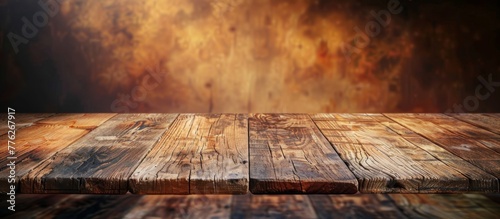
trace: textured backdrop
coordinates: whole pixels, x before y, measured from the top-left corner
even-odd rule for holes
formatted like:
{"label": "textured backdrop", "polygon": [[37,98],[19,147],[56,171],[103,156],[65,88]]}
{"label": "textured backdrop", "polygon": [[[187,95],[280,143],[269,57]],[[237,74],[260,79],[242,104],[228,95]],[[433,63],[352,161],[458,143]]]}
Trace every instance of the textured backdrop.
{"label": "textured backdrop", "polygon": [[35,0],[0,0],[0,62],[1,84],[0,107],[11,106],[22,112],[273,112],[444,112],[448,110],[472,112],[500,112],[500,83],[487,86],[484,81],[500,81],[500,22],[500,4],[494,1],[438,1],[379,0],[375,1],[323,0],[133,0],[98,0],[50,1],[41,5]]}

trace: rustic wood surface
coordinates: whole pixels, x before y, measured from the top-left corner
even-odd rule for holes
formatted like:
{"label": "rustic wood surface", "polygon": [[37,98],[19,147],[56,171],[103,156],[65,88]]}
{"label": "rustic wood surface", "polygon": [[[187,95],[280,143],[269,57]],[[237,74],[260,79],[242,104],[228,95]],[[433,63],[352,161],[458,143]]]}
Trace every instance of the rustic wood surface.
{"label": "rustic wood surface", "polygon": [[[15,158],[16,183],[18,184],[20,178],[24,176],[30,171],[41,163],[83,136],[88,133],[88,130],[76,129],[69,126],[64,122],[65,116],[55,115],[48,118],[49,114],[18,114],[15,121],[21,120],[24,128],[20,129],[16,124],[17,128],[14,142],[15,150]],[[4,193],[7,189],[7,179],[10,168],[6,165],[13,160],[6,159],[9,156],[7,146],[5,150],[0,151],[0,191]],[[93,120],[96,126],[107,120],[107,118],[99,117],[93,117],[91,115],[86,117]],[[61,121],[61,124],[43,124],[44,118],[48,119]],[[0,138],[1,145],[7,145],[7,141],[10,140],[7,135],[2,135]]]}
{"label": "rustic wood surface", "polygon": [[[340,154],[342,159],[348,163],[350,169],[360,181],[359,190],[365,193],[395,192],[406,193],[417,193],[422,192],[427,193],[444,192],[489,191],[497,191],[498,185],[496,178],[471,166],[464,170],[459,169],[448,160],[443,160],[421,148],[414,142],[410,142],[405,138],[420,138],[382,115],[378,114],[320,114],[311,116],[320,129]],[[440,148],[436,145],[427,145],[428,148]],[[462,172],[466,172],[472,179],[465,176]],[[444,153],[448,158],[453,155]],[[469,184],[474,181],[473,187]],[[397,131],[393,131],[395,127]]]}
{"label": "rustic wood surface", "polygon": [[495,116],[492,114],[446,114],[453,117],[457,119],[477,126],[498,134],[500,134],[500,117]]}
{"label": "rustic wood surface", "polygon": [[309,198],[317,214],[318,218],[407,218],[390,199],[387,195],[378,194],[376,195],[368,195],[364,194],[362,195],[340,195],[336,196],[316,195],[309,195]]}
{"label": "rustic wood surface", "polygon": [[208,218],[229,218],[231,213],[231,201],[233,196],[229,195],[151,195],[137,196],[141,197],[137,203],[129,208],[122,218],[128,219],[145,218],[187,218],[191,219]]}
{"label": "rustic wood surface", "polygon": [[495,203],[482,195],[474,194],[463,195],[465,194],[444,195],[430,194],[426,195],[406,194],[390,194],[389,196],[402,211],[406,215],[410,218],[419,218],[421,219],[434,218],[498,218],[500,211],[499,203]]}
{"label": "rustic wood surface", "polygon": [[250,176],[250,190],[254,193],[356,193],[358,182],[335,151],[317,128],[308,115],[300,114],[256,114],[249,117],[249,124]]}
{"label": "rustic wood surface", "polygon": [[[450,152],[498,178],[500,177],[500,152],[497,152],[496,146],[500,140],[500,135],[494,133],[467,123],[442,114],[387,114],[388,117],[414,131],[422,135],[431,141],[439,145]],[[486,141],[494,142],[494,144],[484,144],[480,141]]]}
{"label": "rustic wood surface", "polygon": [[248,189],[248,131],[247,116],[239,114],[209,115],[181,114],[147,156],[131,177],[129,184],[133,193],[144,194],[158,193],[163,194],[238,194],[247,193]]}
{"label": "rustic wood surface", "polygon": [[[15,116],[13,122],[15,122],[15,126],[18,130],[32,125],[36,122],[43,119],[53,115],[55,114],[39,114],[41,113],[35,114],[29,114],[19,113],[14,115]],[[2,113],[1,115],[0,113],[0,135],[2,135],[6,134],[9,129],[8,126],[8,116],[6,113]]]}
{"label": "rustic wood surface", "polygon": [[317,218],[316,213],[307,195],[242,195],[238,196],[233,196],[232,200],[231,213],[231,218]]}
{"label": "rustic wood surface", "polygon": [[23,218],[128,218],[184,218],[188,219],[211,218],[306,218],[310,219],[323,218],[433,218],[497,218],[500,213],[500,204],[483,195],[473,194],[389,194],[333,195],[191,195],[118,195],[50,195],[40,194],[34,195],[22,194],[17,196],[16,203],[16,212],[11,212],[2,203],[0,210],[0,218],[12,219]]}
{"label": "rustic wood surface", "polygon": [[65,125],[74,128],[87,129],[91,130],[97,127],[109,119],[116,115],[111,113],[95,113],[93,114],[59,114],[56,116],[51,117],[38,121],[39,124],[61,125]]}
{"label": "rustic wood surface", "polygon": [[[358,191],[365,193],[460,193],[469,192],[498,193],[500,172],[500,136],[498,129],[500,118],[497,114],[272,114],[184,114],[178,115],[162,114],[16,114],[16,179],[21,193],[95,193],[122,194],[128,191],[139,194],[242,194],[248,191],[255,193],[354,193]],[[6,192],[9,169],[8,151],[3,149],[0,153],[0,192]],[[7,145],[8,135],[0,135],[0,144]]]}
{"label": "rustic wood surface", "polygon": [[55,155],[42,163],[21,179],[21,191],[37,193],[98,193],[123,194],[128,191],[127,181],[130,175],[153,145],[168,128],[177,115],[171,114],[121,114],[114,117],[69,146],[61,150]]}

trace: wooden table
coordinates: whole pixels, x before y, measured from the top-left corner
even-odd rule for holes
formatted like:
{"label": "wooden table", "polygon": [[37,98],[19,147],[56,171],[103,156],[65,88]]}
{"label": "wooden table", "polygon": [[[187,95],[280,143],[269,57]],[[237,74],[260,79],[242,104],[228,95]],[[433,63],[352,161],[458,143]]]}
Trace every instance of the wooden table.
{"label": "wooden table", "polygon": [[[464,193],[468,192],[499,193],[500,161],[500,114],[256,114],[16,114],[15,164],[17,188],[20,193],[67,193],[124,194],[128,192],[139,194],[243,194],[249,191],[258,194],[301,194],[404,193]],[[9,170],[8,150],[4,149],[0,153],[0,192],[7,192]],[[1,115],[0,142],[6,147],[8,141],[6,115]]]}

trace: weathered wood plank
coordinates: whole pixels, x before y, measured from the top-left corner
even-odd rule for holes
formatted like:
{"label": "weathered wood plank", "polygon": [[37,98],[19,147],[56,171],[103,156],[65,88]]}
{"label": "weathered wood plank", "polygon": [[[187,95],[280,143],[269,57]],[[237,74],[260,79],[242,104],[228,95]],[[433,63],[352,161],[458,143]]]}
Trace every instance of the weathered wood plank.
{"label": "weathered wood plank", "polygon": [[[15,149],[14,159],[8,159],[8,157],[12,157],[8,152],[7,147],[9,139],[7,135],[0,136],[0,144],[5,146],[5,149],[0,151],[0,192],[6,192],[8,188],[8,181],[10,170],[10,166],[6,166],[11,162],[15,162],[15,180],[18,185],[20,178],[24,176],[30,171],[42,162],[83,136],[89,132],[87,130],[75,129],[67,126],[53,125],[43,125],[39,124],[16,130],[16,138],[13,140]],[[17,190],[19,190],[19,186],[17,186]]]}
{"label": "weathered wood plank", "polygon": [[444,114],[415,114],[408,113],[404,114],[384,114],[390,118],[397,119],[397,122],[401,123],[404,122],[409,125],[414,124],[421,128],[418,132],[414,130],[413,131],[426,136],[430,138],[437,138],[460,137],[471,138],[475,139],[480,138],[486,139],[484,138],[500,139],[500,135],[468,123],[459,120]]}
{"label": "weathered wood plank", "polygon": [[446,115],[451,116],[457,119],[477,126],[485,129],[489,131],[493,132],[497,134],[500,134],[500,117],[497,117],[492,114],[448,114]]}
{"label": "weathered wood plank", "polygon": [[[473,164],[488,173],[498,178],[500,177],[500,154],[482,143],[481,140],[494,140],[498,139],[497,134],[478,128],[464,122],[461,122],[450,117],[446,118],[433,118],[426,114],[385,114],[390,118],[408,128],[424,136],[435,143],[459,157]],[[442,130],[447,130],[445,135]]]}
{"label": "weathered wood plank", "polygon": [[231,218],[237,219],[240,218],[318,218],[313,207],[310,202],[308,196],[304,195],[255,195],[250,194],[246,195],[233,196],[231,208]]}
{"label": "weathered wood plank", "polygon": [[[360,182],[360,191],[366,193],[390,192],[413,193],[426,193],[480,191],[498,191],[498,182],[496,178],[470,165],[463,169],[453,161],[461,159],[443,151],[445,157],[452,160],[442,160],[434,153],[430,153],[406,139],[420,139],[416,135],[396,123],[392,122],[380,114],[325,114],[313,116],[315,123],[339,153],[342,159],[349,164],[349,168],[356,176]],[[428,144],[428,148],[438,150],[439,146]]]}
{"label": "weathered wood plank", "polygon": [[354,195],[310,195],[308,196],[317,214],[318,218],[392,218],[407,218],[390,199],[386,195],[378,194],[358,194]]}
{"label": "weathered wood plank", "polygon": [[236,194],[248,193],[248,131],[247,116],[239,114],[205,115],[184,114],[179,116],[170,129],[154,147],[131,177],[129,184],[132,192],[140,194]]}
{"label": "weathered wood plank", "polygon": [[469,192],[498,192],[500,183],[496,177],[482,170],[478,167],[465,160],[423,137],[405,137],[406,140],[419,147],[423,149],[433,156],[440,160],[447,165],[465,176],[469,179]]}
{"label": "weathered wood plank", "polygon": [[308,115],[298,114],[288,114],[284,115],[272,114],[256,114],[249,117],[250,175],[250,190],[254,193],[356,193],[358,182],[335,151],[317,128]]}
{"label": "weathered wood plank", "polygon": [[97,127],[117,114],[110,113],[94,113],[92,114],[57,114],[57,116],[50,117],[39,121],[36,123],[42,124],[59,125],[63,125],[68,126],[74,128],[87,129],[91,130]]}
{"label": "weathered wood plank", "polygon": [[490,203],[486,204],[490,200],[483,199],[484,195],[472,194],[467,196],[462,194],[444,195],[430,194],[426,195],[406,194],[390,194],[389,196],[402,211],[411,218],[420,218],[424,219],[431,218],[441,218],[445,219],[450,218],[497,218],[500,213],[500,205],[496,204],[490,205]]}
{"label": "weathered wood plank", "polygon": [[121,114],[114,117],[69,146],[60,151],[49,159],[43,162],[32,171],[21,179],[21,192],[26,193],[94,193],[123,194],[127,192],[127,180],[142,159],[160,137],[168,128],[175,118],[175,114]]}
{"label": "weathered wood plank", "polygon": [[[11,121],[15,122],[15,126],[17,130],[33,125],[36,122],[43,119],[53,115],[54,114],[39,114],[41,113],[35,114],[17,113],[14,115],[15,119]],[[0,113],[0,135],[2,135],[6,134],[9,129],[8,126],[8,116],[6,113],[2,113],[1,115]]]}
{"label": "weathered wood plank", "polygon": [[174,219],[179,218],[193,219],[206,218],[230,218],[231,206],[232,195],[146,195],[144,196],[134,196],[137,197],[141,197],[137,204],[131,207],[131,208],[123,218],[127,219],[146,218],[170,218]]}

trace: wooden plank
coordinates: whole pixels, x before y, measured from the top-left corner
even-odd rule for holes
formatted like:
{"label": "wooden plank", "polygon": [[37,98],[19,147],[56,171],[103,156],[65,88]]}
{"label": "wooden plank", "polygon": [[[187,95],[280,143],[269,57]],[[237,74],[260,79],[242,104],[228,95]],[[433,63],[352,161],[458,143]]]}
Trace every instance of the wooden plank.
{"label": "wooden plank", "polygon": [[[15,126],[17,130],[33,125],[36,122],[43,119],[53,115],[54,114],[44,114],[38,113],[34,114],[16,113],[13,122],[15,122]],[[2,113],[1,115],[0,113],[0,135],[2,135],[6,134],[9,129],[7,124],[8,120],[8,116],[6,113]]]}
{"label": "wooden plank", "polygon": [[0,212],[0,218],[11,218],[15,219],[20,218],[123,218],[132,205],[134,207],[141,197],[128,195],[121,196],[99,195],[63,195],[59,194],[55,195],[29,194],[21,194],[16,197],[16,212]]}
{"label": "wooden plank", "polygon": [[[390,118],[408,128],[422,135],[450,152],[498,178],[500,177],[500,153],[499,153],[480,142],[480,140],[489,139],[498,139],[496,134],[473,126],[463,122],[453,122],[449,119],[437,118],[432,118],[425,114],[385,114]],[[444,129],[448,130],[446,136],[439,132]]]}
{"label": "wooden plank", "polygon": [[58,114],[58,116],[52,117],[47,118],[36,122],[40,124],[63,125],[68,126],[73,128],[88,129],[92,130],[111,118],[117,114],[111,113],[95,113],[91,114]]}
{"label": "wooden plank", "polygon": [[355,195],[310,195],[308,196],[317,214],[318,218],[392,218],[407,218],[390,199],[386,195],[378,194],[359,194]]}
{"label": "wooden plank", "polygon": [[447,138],[452,136],[456,137],[475,138],[473,139],[481,138],[485,138],[500,139],[500,135],[468,123],[461,121],[449,116],[442,114],[411,114],[409,113],[405,114],[384,114],[390,118],[398,119],[398,122],[401,121],[400,123],[404,121],[407,124],[414,123],[423,128],[417,132],[430,138]]}
{"label": "wooden plank", "polygon": [[184,218],[188,219],[209,218],[230,218],[232,195],[146,195],[144,196],[134,196],[137,197],[141,197],[138,203],[130,207],[129,211],[123,218],[127,219],[146,218]]}
{"label": "wooden plank", "polygon": [[477,126],[485,129],[489,131],[493,132],[497,134],[500,134],[500,117],[493,116],[492,114],[448,114],[446,115],[451,116],[457,119]]}
{"label": "wooden plank", "polygon": [[257,195],[249,194],[245,195],[233,196],[231,211],[231,218],[304,218],[318,218],[312,205],[309,200],[308,196],[304,195]]}
{"label": "wooden plank", "polygon": [[[390,192],[411,193],[422,193],[480,191],[498,191],[498,182],[496,178],[470,165],[463,169],[455,163],[458,158],[449,153],[441,151],[447,159],[440,159],[436,153],[431,153],[421,148],[416,144],[406,139],[417,138],[415,134],[405,130],[402,126],[390,121],[379,114],[324,114],[322,115],[314,116],[316,124],[339,153],[342,159],[349,164],[349,168],[356,176],[360,183],[360,191],[366,193]],[[429,149],[440,148],[436,145],[426,145]]]}
{"label": "wooden plank", "polygon": [[486,205],[478,204],[488,202],[488,199],[482,199],[483,195],[468,195],[466,196],[462,194],[444,195],[430,194],[426,195],[406,194],[390,194],[389,196],[402,211],[411,218],[420,218],[424,219],[429,218],[498,218],[500,211],[500,205],[497,204],[492,207],[487,207]]}
{"label": "wooden plank", "polygon": [[21,179],[21,192],[26,193],[76,193],[123,194],[127,192],[127,179],[153,145],[168,128],[177,115],[171,114],[121,114],[114,117],[69,146],[60,151],[49,159],[43,162],[32,171]]}
{"label": "wooden plank", "polygon": [[[89,132],[87,130],[75,129],[67,126],[53,125],[45,125],[37,124],[16,131],[16,138],[14,141],[15,152],[14,159],[8,159],[10,156],[7,149],[8,142],[9,140],[7,135],[0,136],[0,144],[5,146],[5,150],[0,150],[0,192],[7,192],[8,186],[8,180],[10,169],[7,165],[11,162],[15,162],[15,180],[18,185],[20,178],[24,176],[30,171],[42,162],[54,155],[56,152],[61,150]],[[17,186],[17,190],[19,190],[19,186]]]}
{"label": "wooden plank", "polygon": [[241,194],[248,193],[248,131],[247,116],[239,114],[209,115],[184,114],[179,116],[170,129],[153,148],[131,177],[129,184],[133,193],[142,194]]}
{"label": "wooden plank", "polygon": [[499,183],[498,179],[494,176],[484,171],[467,161],[466,161],[445,149],[423,137],[405,137],[406,140],[419,147],[423,149],[433,156],[440,160],[447,165],[465,176],[469,179],[469,192],[499,192]]}
{"label": "wooden plank", "polygon": [[357,193],[357,182],[354,176],[308,116],[303,114],[288,114],[284,115],[272,114],[254,114],[249,117],[250,174],[250,190],[254,193]]}

